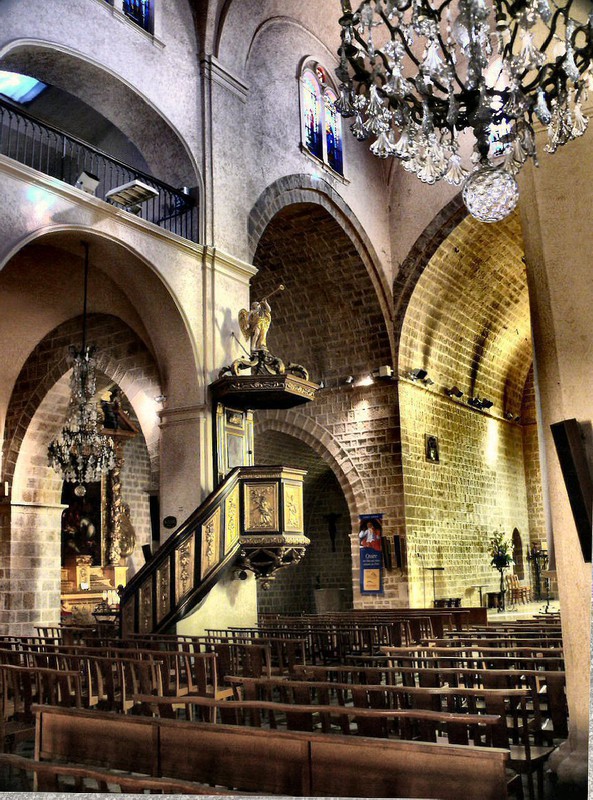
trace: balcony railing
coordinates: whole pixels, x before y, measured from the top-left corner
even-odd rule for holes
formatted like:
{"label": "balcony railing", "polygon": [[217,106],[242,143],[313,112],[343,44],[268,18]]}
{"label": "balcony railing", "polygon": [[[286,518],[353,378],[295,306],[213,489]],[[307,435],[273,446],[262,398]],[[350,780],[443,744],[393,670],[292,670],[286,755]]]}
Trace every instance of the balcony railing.
{"label": "balcony railing", "polygon": [[83,170],[99,179],[96,195],[104,200],[106,192],[136,179],[158,191],[158,196],[141,204],[137,216],[191,241],[198,241],[197,208],[196,202],[190,195],[135,169],[82,141],[38,120],[0,98],[0,153],[41,172],[75,186]]}

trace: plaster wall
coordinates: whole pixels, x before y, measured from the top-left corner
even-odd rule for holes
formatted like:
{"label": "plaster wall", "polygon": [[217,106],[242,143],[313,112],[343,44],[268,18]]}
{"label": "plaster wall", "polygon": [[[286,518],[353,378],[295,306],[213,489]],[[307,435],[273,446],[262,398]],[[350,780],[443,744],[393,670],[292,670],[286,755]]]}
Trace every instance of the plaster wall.
{"label": "plaster wall", "polygon": [[246,580],[233,579],[231,570],[222,578],[218,582],[209,593],[201,605],[192,613],[177,624],[175,632],[179,635],[189,635],[198,636],[205,635],[207,629],[227,629],[231,627],[253,627],[257,625],[257,612],[256,583],[255,578],[250,574]]}
{"label": "plaster wall", "polygon": [[[84,59],[99,66],[144,97],[148,103],[166,117],[187,143],[197,158],[201,159],[201,139],[198,118],[200,86],[196,53],[198,46],[195,38],[193,18],[188,3],[183,0],[170,0],[165,4],[156,3],[156,37],[149,35],[102,0],[47,0],[41,4],[34,0],[4,0],[0,6],[0,58],[17,47],[33,51],[47,42],[59,52],[83,55]],[[52,81],[99,110],[107,111],[107,118],[112,118],[102,82],[87,82],[83,69],[67,75],[63,72]],[[33,76],[42,78],[52,70],[52,57],[46,65],[44,57],[36,66],[43,74]],[[117,108],[117,115],[125,115],[126,108]],[[35,55],[30,64],[35,71]]]}
{"label": "plaster wall", "polygon": [[[266,4],[265,14],[269,19],[256,30],[252,23],[263,16],[264,8],[255,3],[233,3],[229,11],[219,57],[222,66],[241,78],[246,87],[243,98],[226,88],[215,84],[213,108],[217,111],[213,124],[214,157],[215,243],[240,258],[249,259],[246,225],[242,223],[260,195],[270,184],[286,175],[303,174],[318,177],[340,194],[360,222],[376,251],[380,268],[387,278],[390,274],[390,244],[388,230],[387,187],[383,165],[368,153],[367,146],[356,141],[348,129],[348,120],[343,120],[344,180],[326,169],[301,149],[301,129],[298,78],[302,61],[307,56],[319,61],[331,75],[338,62],[334,54],[339,42],[333,41],[336,30],[335,20],[316,3],[297,4],[284,2]],[[235,170],[228,153],[238,154],[248,170]],[[227,37],[232,37],[233,46],[226,45]],[[279,16],[269,6],[279,6]]]}
{"label": "plaster wall", "polygon": [[[590,134],[561,148],[552,158],[543,153],[540,169],[524,169],[521,184],[521,201],[538,381],[541,399],[556,562],[565,649],[570,725],[570,740],[553,759],[560,776],[580,777],[584,784],[587,769],[588,701],[589,696],[591,564],[584,562],[566,491],[549,428],[551,423],[575,417],[582,426],[590,467],[592,450],[593,336],[590,323],[590,311],[593,304],[593,285],[591,281],[591,257],[593,238],[588,211],[593,203],[593,146]],[[543,152],[543,134],[539,134],[538,151]]]}

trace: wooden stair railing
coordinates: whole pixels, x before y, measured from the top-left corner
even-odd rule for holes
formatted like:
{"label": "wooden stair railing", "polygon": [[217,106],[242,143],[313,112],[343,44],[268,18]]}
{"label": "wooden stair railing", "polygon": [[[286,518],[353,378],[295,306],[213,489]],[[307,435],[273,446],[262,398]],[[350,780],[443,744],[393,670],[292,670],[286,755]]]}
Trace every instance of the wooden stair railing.
{"label": "wooden stair railing", "polygon": [[304,471],[285,467],[242,466],[235,468],[182,525],[162,544],[153,557],[132,578],[124,589],[120,599],[120,622],[122,636],[165,631],[186,615],[202,600],[242,551],[252,553],[252,563],[243,561],[245,568],[257,572],[257,553],[269,540],[286,545],[286,549],[279,552],[277,568],[299,560],[308,541],[303,533],[302,490]]}

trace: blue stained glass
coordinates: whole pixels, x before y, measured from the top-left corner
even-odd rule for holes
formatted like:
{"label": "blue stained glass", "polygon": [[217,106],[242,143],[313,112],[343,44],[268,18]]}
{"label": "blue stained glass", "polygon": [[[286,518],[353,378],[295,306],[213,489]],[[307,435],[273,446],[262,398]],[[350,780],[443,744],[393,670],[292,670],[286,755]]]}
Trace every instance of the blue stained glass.
{"label": "blue stained glass", "polygon": [[341,133],[338,115],[335,107],[336,95],[328,89],[324,95],[325,117],[325,129],[327,156],[329,166],[337,173],[343,174],[343,159]]}
{"label": "blue stained glass", "polygon": [[46,88],[45,84],[29,76],[6,71],[0,71],[0,93],[18,103],[22,104],[30,102],[36,97]]}
{"label": "blue stained glass", "polygon": [[305,133],[305,145],[309,151],[318,158],[323,159],[323,149],[320,94],[318,84],[312,73],[307,72],[303,77],[303,109]]}

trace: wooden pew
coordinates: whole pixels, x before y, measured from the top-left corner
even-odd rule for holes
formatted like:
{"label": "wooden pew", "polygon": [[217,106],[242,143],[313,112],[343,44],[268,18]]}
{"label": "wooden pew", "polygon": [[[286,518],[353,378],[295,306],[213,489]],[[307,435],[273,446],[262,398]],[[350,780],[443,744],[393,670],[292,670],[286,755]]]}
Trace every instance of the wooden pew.
{"label": "wooden pew", "polygon": [[163,778],[132,774],[123,774],[95,767],[77,764],[68,764],[39,761],[13,754],[0,753],[0,765],[20,773],[20,791],[31,792],[61,792],[74,789],[78,792],[114,792],[126,794],[165,794],[234,795],[238,793],[205,785],[173,778]]}
{"label": "wooden pew", "polygon": [[242,791],[293,796],[396,797],[458,800],[461,794],[465,800],[505,800],[508,796],[505,768],[508,758],[507,750],[404,741],[280,731],[117,715],[67,709],[37,708],[36,760],[54,760],[67,758],[105,768],[140,771],[144,773],[232,788]]}

